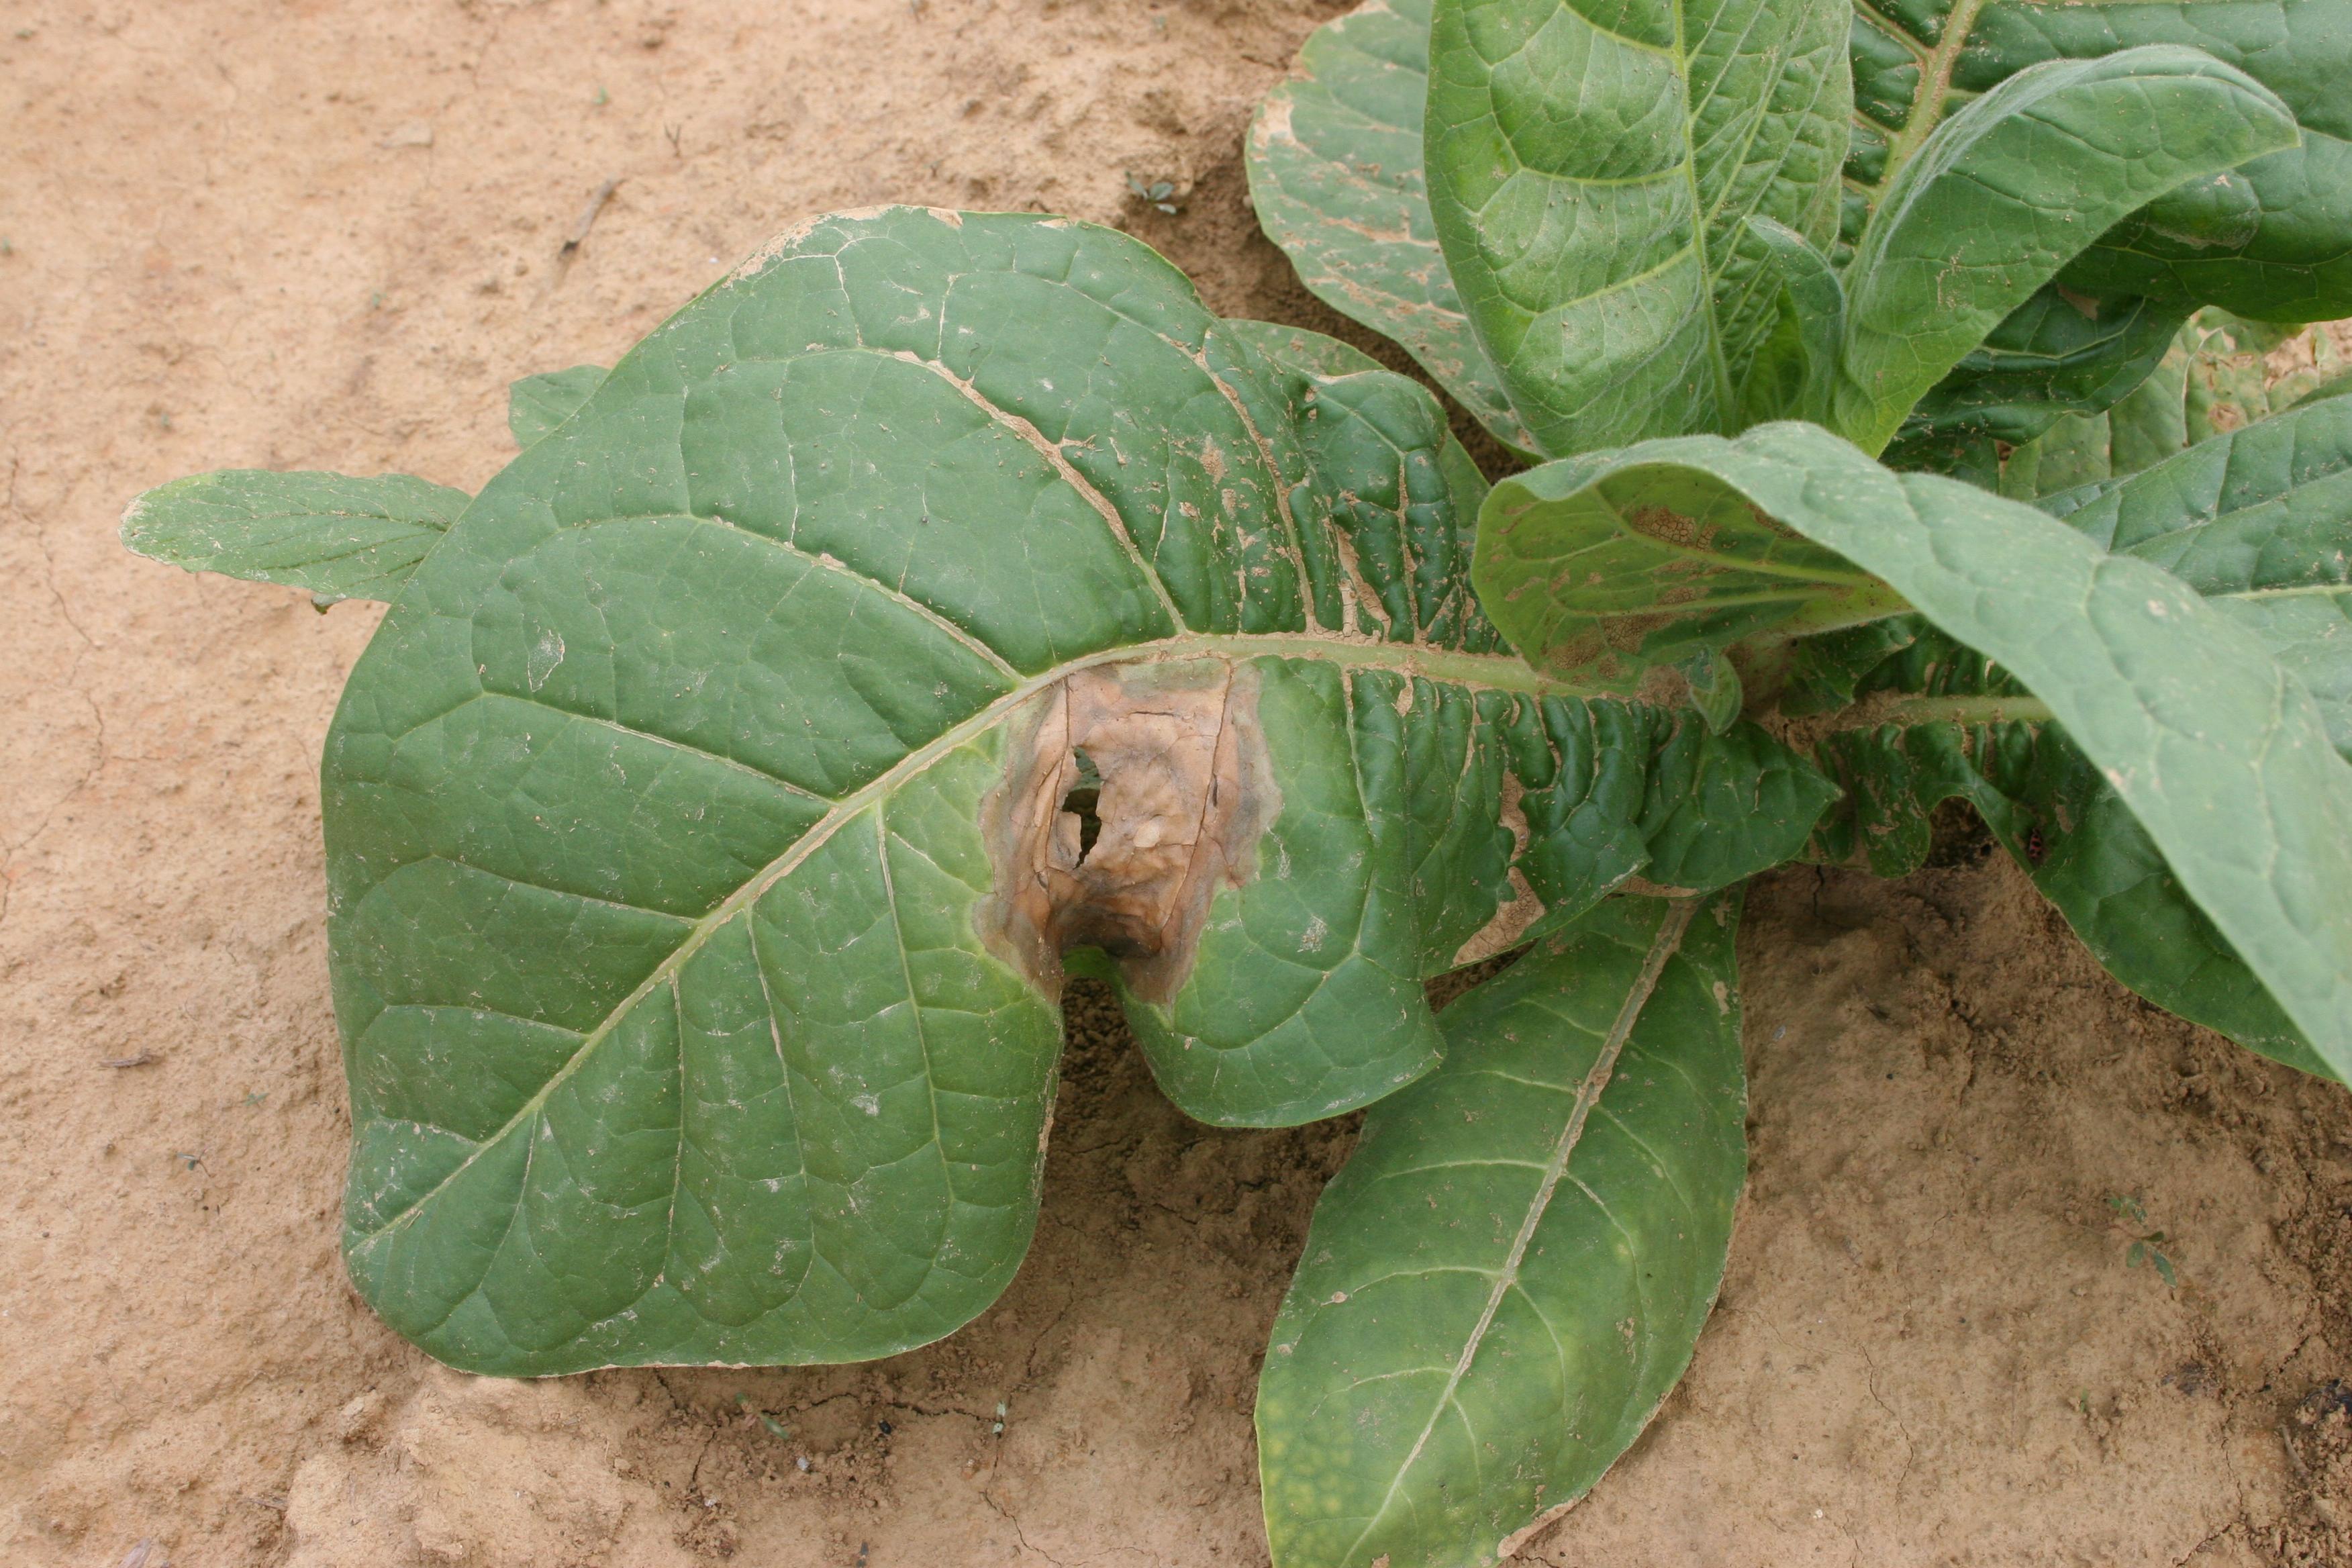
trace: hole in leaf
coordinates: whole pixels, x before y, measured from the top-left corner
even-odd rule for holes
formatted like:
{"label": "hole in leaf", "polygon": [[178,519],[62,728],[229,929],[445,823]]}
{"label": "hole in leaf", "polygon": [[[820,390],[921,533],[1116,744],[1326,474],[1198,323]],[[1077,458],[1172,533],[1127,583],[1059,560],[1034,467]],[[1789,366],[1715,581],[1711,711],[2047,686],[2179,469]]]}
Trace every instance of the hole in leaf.
{"label": "hole in leaf", "polygon": [[1257,840],[1281,805],[1256,717],[1256,670],[1217,658],[1081,669],[1037,705],[1007,759],[1005,778],[982,800],[981,826],[990,845],[996,889],[987,926],[1045,992],[1057,994],[1065,972],[1062,954],[1090,948],[1118,961],[1126,984],[1141,996],[1164,1002],[1188,972],[1201,927],[1217,890],[1241,884],[1255,863]]}
{"label": "hole in leaf", "polygon": [[1096,764],[1085,750],[1077,749],[1072,752],[1078,776],[1061,804],[1060,810],[1076,816],[1079,819],[1080,850],[1078,864],[1083,866],[1097,842],[1101,828],[1098,809],[1102,782]]}
{"label": "hole in leaf", "polygon": [[1999,843],[1974,806],[1964,799],[1954,797],[1939,802],[1929,813],[1930,843],[1925,865],[1934,868],[1961,868],[1981,864],[1998,850]]}

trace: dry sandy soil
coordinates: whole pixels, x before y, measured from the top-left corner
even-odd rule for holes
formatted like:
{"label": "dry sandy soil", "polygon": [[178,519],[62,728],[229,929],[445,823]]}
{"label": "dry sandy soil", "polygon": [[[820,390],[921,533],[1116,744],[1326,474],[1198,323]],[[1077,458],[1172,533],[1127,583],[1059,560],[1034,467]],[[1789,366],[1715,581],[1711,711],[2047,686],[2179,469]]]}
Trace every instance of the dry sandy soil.
{"label": "dry sandy soil", "polygon": [[[1037,1247],[1003,1302],[944,1344],[869,1366],[763,1372],[624,1372],[536,1384],[467,1379],[436,1368],[378,1325],[346,1288],[334,1247],[347,1122],[326,989],[315,762],[335,696],[374,614],[133,561],[113,532],[125,500],[164,479],[218,465],[404,469],[474,488],[507,459],[502,389],[510,377],[614,355],[773,230],[807,213],[890,199],[1061,211],[1131,226],[1196,271],[1213,307],[1333,328],[1250,224],[1236,160],[1246,110],[1328,7],[1305,0],[790,0],[720,5],[18,1],[0,30],[0,1557],[23,1565],[147,1563],[667,1565],[730,1556],[774,1566],[1263,1564],[1248,1417],[1257,1354],[1318,1186],[1344,1156],[1350,1126],[1243,1134],[1193,1126],[1159,1100],[1101,994],[1079,994]],[[2152,1012],[2108,984],[2015,873],[1963,855],[1904,884],[1788,871],[1757,889],[1745,941],[1755,1166],[1722,1300],[1690,1376],[1635,1451],[1525,1557],[1546,1565],[2352,1563],[2352,1100]],[[568,266],[560,251],[593,189],[619,187]],[[1179,187],[1172,219],[1128,196],[1128,173]],[[2159,1230],[2171,1281],[2133,1243]]]}

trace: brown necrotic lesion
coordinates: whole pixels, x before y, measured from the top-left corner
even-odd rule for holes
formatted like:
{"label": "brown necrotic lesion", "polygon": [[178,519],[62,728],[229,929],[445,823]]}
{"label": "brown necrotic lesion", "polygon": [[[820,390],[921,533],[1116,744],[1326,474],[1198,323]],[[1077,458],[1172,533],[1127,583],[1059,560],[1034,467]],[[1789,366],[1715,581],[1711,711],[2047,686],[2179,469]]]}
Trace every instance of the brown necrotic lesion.
{"label": "brown necrotic lesion", "polygon": [[1257,710],[1258,673],[1247,663],[1202,659],[1102,666],[1076,672],[1042,692],[1012,726],[1005,777],[982,803],[982,824],[994,866],[996,889],[979,912],[985,936],[1051,995],[1060,991],[1063,952],[1095,947],[1118,961],[1129,988],[1147,998],[1165,1000],[1183,983],[1214,892],[1244,882],[1255,870],[1257,839],[1279,808]]}

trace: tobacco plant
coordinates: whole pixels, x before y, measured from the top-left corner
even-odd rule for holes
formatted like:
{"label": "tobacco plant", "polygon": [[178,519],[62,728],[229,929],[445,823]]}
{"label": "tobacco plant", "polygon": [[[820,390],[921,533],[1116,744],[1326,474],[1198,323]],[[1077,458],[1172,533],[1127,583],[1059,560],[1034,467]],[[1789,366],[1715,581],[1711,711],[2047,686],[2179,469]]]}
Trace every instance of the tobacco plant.
{"label": "tobacco plant", "polygon": [[[1996,0],[1849,6],[1820,0],[1636,1],[1599,10],[1545,0],[1376,0],[1318,32],[1252,128],[1248,171],[1259,217],[1318,296],[1402,344],[1525,468],[1495,485],[1476,523],[1473,585],[1507,642],[1549,679],[1698,710],[1727,734],[1757,724],[1839,785],[1803,854],[1898,875],[1922,864],[1937,805],[1966,802],[2117,978],[2150,1000],[2304,1070],[2342,1078],[2352,1056],[2352,412],[2326,334],[2305,334],[2303,363],[2262,361],[2301,322],[2352,313],[2352,128],[2339,88],[2352,59],[2352,9],[2339,0],[2068,5]],[[1622,1319],[1528,1274],[1528,1238],[1609,1234],[1632,1205],[1710,1195],[1715,1151],[1645,1143],[1648,1169],[1625,1171],[1589,1141],[1625,1089],[1597,1080],[1509,1192],[1456,1171],[1432,1193],[1453,1234],[1409,1225],[1372,1136],[1322,1203],[1260,1387],[1267,1518],[1278,1563],[1488,1563],[1531,1514],[1581,1494],[1645,1416],[1591,1369],[1650,1357],[1640,1331],[1670,1319],[1672,1381],[1722,1258],[1643,1274],[1648,1292]],[[1557,1342],[1557,1373],[1499,1328],[1520,1301]],[[1437,1105],[1454,1061],[1374,1112],[1375,1123]],[[1298,1451],[1342,1457],[1298,1474]]]}
{"label": "tobacco plant", "polygon": [[[125,516],[131,548],[183,565],[390,604],[340,703],[321,764],[331,975],[354,1127],[343,1248],[353,1282],[394,1329],[452,1366],[513,1376],[637,1364],[835,1363],[893,1354],[954,1331],[1003,1291],[1034,1227],[1068,974],[1112,984],[1160,1086],[1202,1122],[1280,1127],[1370,1107],[1354,1155],[1323,1198],[1264,1365],[1257,1426],[1269,1534],[1281,1568],[1488,1563],[1599,1478],[1680,1376],[1714,1297],[1746,1168],[1735,931],[1746,878],[1794,858],[1918,865],[1938,802],[1967,800],[2126,984],[2307,1071],[2352,1068],[2352,671],[2342,633],[2352,400],[2289,407],[2247,359],[2269,320],[2352,311],[2347,196],[2318,92],[2347,34],[2328,6],[2019,7],[1862,17],[1808,0],[1699,9],[1637,0],[1595,21],[1551,2],[1378,3],[1319,32],[1250,143],[1258,210],[1319,293],[1394,337],[1529,468],[1489,488],[1428,390],[1328,337],[1210,314],[1180,273],[1125,235],[1062,219],[896,208],[815,219],[778,239],[625,355],[515,385],[516,458],[476,497],[410,478],[223,471],[151,490]],[[1509,952],[1520,956],[1437,1014],[1426,982]],[[2211,409],[2268,416],[2192,444]]]}

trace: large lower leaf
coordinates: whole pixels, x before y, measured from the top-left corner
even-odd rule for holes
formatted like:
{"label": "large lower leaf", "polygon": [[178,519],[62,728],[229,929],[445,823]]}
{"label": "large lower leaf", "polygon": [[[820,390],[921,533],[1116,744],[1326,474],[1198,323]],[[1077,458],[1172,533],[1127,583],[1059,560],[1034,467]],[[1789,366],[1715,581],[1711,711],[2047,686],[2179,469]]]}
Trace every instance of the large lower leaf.
{"label": "large lower leaf", "polygon": [[1281,1309],[1260,1380],[1257,1421],[1265,1510],[1276,1568],[1462,1568],[1492,1563],[1507,1537],[1583,1495],[1639,1433],[1686,1365],[1717,1289],[1745,1167],[1744,1089],[1733,945],[1737,894],[1706,901],[1616,898],[1463,998],[1443,1017],[1448,1054],[1442,1068],[1369,1112],[1357,1150],[1319,1201],[1298,1271]]}
{"label": "large lower leaf", "polygon": [[[333,973],[355,1121],[345,1249],[357,1285],[393,1325],[439,1357],[477,1371],[537,1374],[620,1363],[840,1361],[885,1354],[951,1331],[1003,1289],[1027,1242],[1053,1088],[1063,950],[1108,952],[1152,1070],[1188,1111],[1232,1125],[1293,1122],[1373,1100],[1433,1066],[1443,1045],[1421,982],[1647,867],[1686,886],[1737,879],[1801,846],[1829,790],[1811,768],[1753,730],[1577,696],[1502,651],[1464,584],[1475,478],[1429,394],[1307,334],[1216,321],[1171,268],[1126,236],[1059,220],[894,209],[810,224],[663,325],[499,477],[423,564],[352,674],[323,768]],[[1595,746],[1615,726],[1646,744]]]}
{"label": "large lower leaf", "polygon": [[2101,231],[2171,188],[2296,142],[2298,131],[2288,109],[2252,78],[2192,48],[2154,44],[2088,60],[2050,61],[2014,75],[1944,121],[1887,184],[1846,270],[1846,334],[1833,426],[1866,450],[1884,448],[1916,403]]}
{"label": "large lower leaf", "polygon": [[1833,0],[1738,0],[1716,6],[1653,0],[1589,14],[1553,0],[1435,0],[1423,158],[1436,231],[1467,315],[1538,450],[1562,455],[1651,435],[1736,424],[1756,355],[1779,322],[1779,274],[1749,217],[1769,218],[1820,247],[1832,237],[1847,127],[1846,11]]}
{"label": "large lower leaf", "polygon": [[[1942,631],[2003,664],[2043,703],[2138,819],[2187,890],[2326,1061],[2339,1072],[2352,1068],[2352,772],[2331,748],[2319,708],[2252,636],[2170,574],[2147,561],[2113,553],[2036,510],[1937,476],[1894,474],[1816,426],[1776,424],[1729,442],[1706,437],[1647,444],[1576,469],[1589,487],[1639,469],[1678,471],[1673,488],[1692,495],[1736,495],[1780,527],[1840,553],[1890,584]],[[1537,553],[1511,540],[1577,498],[1523,507],[1507,485],[1491,494],[1483,515],[1476,581],[1507,637],[1545,629],[1538,593],[1509,599],[1501,579],[1531,580]]]}
{"label": "large lower leaf", "polygon": [[1264,230],[1288,254],[1307,289],[1334,308],[1396,341],[1501,441],[1522,451],[1533,446],[1462,309],[1439,246],[1422,176],[1431,0],[1367,0],[1367,4],[1310,34],[1292,75],[1264,100],[1251,126],[1245,157],[1253,205]]}
{"label": "large lower leaf", "polygon": [[123,515],[121,533],[125,545],[137,553],[185,568],[305,588],[323,601],[396,598],[413,571],[470,502],[464,492],[404,474],[358,478],[316,471],[225,470],[175,480],[137,497]]}
{"label": "large lower leaf", "polygon": [[2068,270],[2065,279],[2080,291],[2154,298],[2181,310],[2207,301],[2273,320],[2315,320],[2352,311],[2352,125],[2339,87],[2352,60],[2352,10],[2336,0],[2131,0],[2086,5],[2021,0],[1926,6],[1874,0],[1856,4],[1853,47],[1857,123],[1847,171],[1851,237],[1950,107],[2045,60],[2096,58],[2147,43],[2192,46],[2242,69],[2280,97],[2304,130],[2301,144],[2260,156],[2218,179],[2169,191],[2099,237]]}

